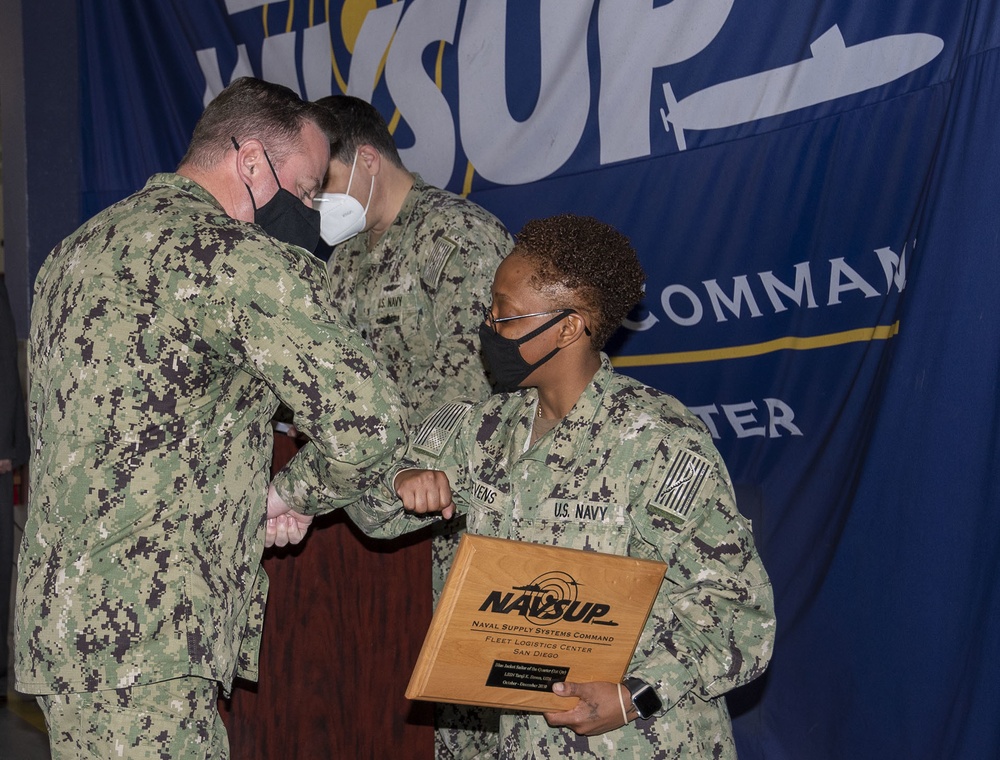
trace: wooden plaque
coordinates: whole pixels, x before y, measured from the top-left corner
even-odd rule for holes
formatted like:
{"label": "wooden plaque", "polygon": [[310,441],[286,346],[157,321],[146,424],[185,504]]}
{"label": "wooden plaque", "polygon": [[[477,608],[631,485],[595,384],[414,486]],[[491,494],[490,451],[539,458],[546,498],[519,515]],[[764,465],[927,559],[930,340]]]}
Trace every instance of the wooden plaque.
{"label": "wooden plaque", "polygon": [[535,712],[572,709],[578,699],[556,696],[551,690],[552,682],[620,681],[630,661],[665,572],[666,564],[647,560],[474,535],[463,535],[405,694],[411,699],[500,707]]}

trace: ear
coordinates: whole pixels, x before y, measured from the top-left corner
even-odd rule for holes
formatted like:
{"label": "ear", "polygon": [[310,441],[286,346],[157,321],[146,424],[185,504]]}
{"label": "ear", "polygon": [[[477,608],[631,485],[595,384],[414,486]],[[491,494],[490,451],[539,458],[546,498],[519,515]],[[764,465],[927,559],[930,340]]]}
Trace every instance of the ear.
{"label": "ear", "polygon": [[273,177],[268,166],[262,143],[254,138],[243,140],[236,152],[236,170],[240,180],[252,190],[256,187],[260,189],[269,177],[273,184]]}
{"label": "ear", "polygon": [[358,161],[363,164],[370,175],[374,176],[379,173],[381,166],[381,155],[373,145],[363,144],[358,149]]}
{"label": "ear", "polygon": [[589,349],[589,329],[586,322],[586,316],[580,313],[574,313],[566,316],[561,325],[557,341],[558,348],[565,348],[581,340],[587,341],[587,346]]}

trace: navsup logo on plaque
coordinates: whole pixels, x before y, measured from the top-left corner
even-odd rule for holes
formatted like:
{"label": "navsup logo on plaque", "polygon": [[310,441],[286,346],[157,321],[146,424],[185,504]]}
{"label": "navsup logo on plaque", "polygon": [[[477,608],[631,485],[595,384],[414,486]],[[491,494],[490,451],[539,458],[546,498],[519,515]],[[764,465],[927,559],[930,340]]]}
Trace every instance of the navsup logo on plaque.
{"label": "navsup logo on plaque", "polygon": [[611,604],[589,601],[585,602],[578,599],[579,584],[570,574],[560,571],[550,571],[536,578],[527,585],[513,587],[511,592],[492,591],[479,608],[479,612],[489,612],[506,615],[517,614],[540,626],[551,625],[559,621],[598,625],[617,626],[617,621],[603,619],[611,610]]}

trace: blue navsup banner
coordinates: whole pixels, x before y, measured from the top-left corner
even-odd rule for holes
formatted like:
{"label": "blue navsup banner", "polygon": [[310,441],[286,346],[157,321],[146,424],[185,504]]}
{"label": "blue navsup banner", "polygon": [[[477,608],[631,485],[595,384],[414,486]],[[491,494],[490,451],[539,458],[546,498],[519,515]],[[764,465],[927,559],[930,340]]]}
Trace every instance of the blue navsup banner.
{"label": "blue navsup banner", "polygon": [[176,167],[201,109],[232,79],[247,74],[286,84],[310,100],[341,91],[370,100],[385,114],[408,168],[491,209],[515,232],[527,219],[566,211],[597,216],[629,234],[649,274],[645,300],[617,337],[611,351],[620,369],[677,396],[705,420],[728,464],[775,586],[779,627],[773,663],[765,678],[731,700],[742,758],[1000,758],[1000,206],[1000,13],[996,2],[781,0],[346,0],[339,2],[232,0],[83,0],[77,5],[81,30],[84,193],[87,216],[141,186],[150,173]]}

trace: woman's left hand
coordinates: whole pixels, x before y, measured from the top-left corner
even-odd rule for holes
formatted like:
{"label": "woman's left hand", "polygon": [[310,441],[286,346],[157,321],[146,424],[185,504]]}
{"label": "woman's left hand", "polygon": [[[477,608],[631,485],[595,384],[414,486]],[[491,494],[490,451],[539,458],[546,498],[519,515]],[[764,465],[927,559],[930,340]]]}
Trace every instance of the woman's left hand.
{"label": "woman's left hand", "polygon": [[630,714],[629,721],[637,717],[628,694],[622,690],[623,685],[607,682],[596,682],[576,683],[567,682],[553,684],[553,692],[559,696],[580,698],[578,704],[568,711],[544,713],[544,717],[550,726],[571,728],[577,734],[590,736],[602,734],[623,726],[622,703]]}

